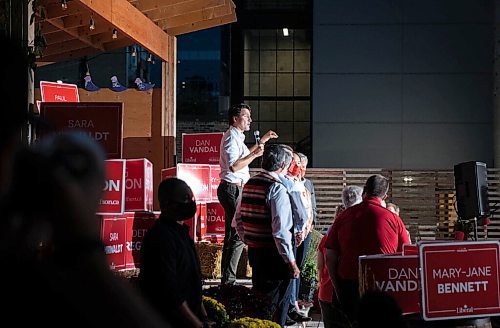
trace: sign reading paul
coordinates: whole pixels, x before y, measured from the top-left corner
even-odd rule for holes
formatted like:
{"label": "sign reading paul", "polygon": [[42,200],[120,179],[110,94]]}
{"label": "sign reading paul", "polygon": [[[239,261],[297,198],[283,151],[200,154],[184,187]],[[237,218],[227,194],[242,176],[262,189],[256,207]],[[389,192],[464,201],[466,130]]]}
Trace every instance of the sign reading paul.
{"label": "sign reading paul", "polygon": [[422,301],[422,313],[425,320],[441,320],[457,318],[469,318],[500,315],[499,255],[500,245],[499,241],[486,241],[482,242],[459,242],[428,244],[419,244],[419,249],[421,269]]}

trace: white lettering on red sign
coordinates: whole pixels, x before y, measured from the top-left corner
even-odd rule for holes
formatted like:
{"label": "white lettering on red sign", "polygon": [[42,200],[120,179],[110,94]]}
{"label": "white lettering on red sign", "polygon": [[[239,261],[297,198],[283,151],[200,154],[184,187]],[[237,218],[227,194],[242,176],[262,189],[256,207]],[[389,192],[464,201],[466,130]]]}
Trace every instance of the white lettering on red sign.
{"label": "white lettering on red sign", "polygon": [[103,190],[106,191],[120,191],[120,181],[118,180],[106,180],[105,182],[105,186]]}
{"label": "white lettering on red sign", "polygon": [[467,270],[463,270],[462,268],[435,269],[432,270],[433,279],[440,278],[438,279],[447,278],[458,278],[465,277],[467,278],[474,277],[491,276],[491,266],[484,266],[482,267],[471,267]]}
{"label": "white lettering on red sign", "polygon": [[126,189],[138,189],[142,188],[142,179],[139,179],[135,178],[133,179],[126,179]]}
{"label": "white lettering on red sign", "polygon": [[403,268],[399,270],[395,268],[389,268],[388,273],[388,281],[374,281],[378,289],[387,292],[404,292],[415,291],[418,289],[418,285],[417,281],[418,277],[418,268],[413,269],[409,268]]}
{"label": "white lettering on red sign", "polygon": [[105,253],[108,254],[113,254],[122,253],[123,249],[123,244],[119,244],[115,245],[105,246]]}
{"label": "white lettering on red sign", "polygon": [[117,233],[110,233],[109,240],[111,241],[115,241],[119,239],[119,234]]}
{"label": "white lettering on red sign", "polygon": [[68,127],[73,128],[94,128],[94,124],[92,120],[68,120]]}

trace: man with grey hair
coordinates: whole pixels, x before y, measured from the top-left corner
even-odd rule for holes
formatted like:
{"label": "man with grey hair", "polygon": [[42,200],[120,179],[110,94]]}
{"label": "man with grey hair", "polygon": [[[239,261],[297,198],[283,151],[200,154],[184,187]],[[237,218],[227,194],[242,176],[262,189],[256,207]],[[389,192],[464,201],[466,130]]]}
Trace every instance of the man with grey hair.
{"label": "man with grey hair", "polygon": [[241,202],[238,206],[234,220],[240,237],[248,246],[248,255],[250,264],[252,268],[252,277],[253,289],[267,295],[271,302],[271,313],[273,313],[273,320],[283,326],[285,325],[287,311],[290,294],[289,293],[291,279],[299,277],[300,271],[296,263],[294,251],[292,210],[289,195],[286,188],[280,180],[280,176],[286,173],[289,154],[282,145],[273,144],[266,147],[262,157],[262,172],[248,180],[243,189]]}
{"label": "man with grey hair", "polygon": [[403,243],[408,245],[409,241],[404,224],[400,218],[385,208],[382,203],[387,197],[389,186],[388,180],[381,175],[373,175],[367,179],[364,189],[363,201],[358,205],[347,208],[337,217],[327,238],[325,245],[327,252],[327,267],[334,289],[333,302],[339,302],[341,307],[351,321],[357,322],[359,301],[358,260],[359,256],[366,255],[395,253],[402,250]]}
{"label": "man with grey hair", "polygon": [[345,186],[342,192],[342,205],[343,203],[344,208],[348,208],[354,205],[358,204],[362,202],[362,198],[363,188],[353,185],[348,185],[350,186]]}

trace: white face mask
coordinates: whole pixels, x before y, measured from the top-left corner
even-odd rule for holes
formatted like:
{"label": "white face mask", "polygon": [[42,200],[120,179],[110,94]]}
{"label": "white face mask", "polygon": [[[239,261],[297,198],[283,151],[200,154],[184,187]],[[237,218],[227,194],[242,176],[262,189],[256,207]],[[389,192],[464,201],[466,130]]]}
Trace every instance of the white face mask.
{"label": "white face mask", "polygon": [[385,208],[386,208],[386,202],[383,200],[381,200],[381,206]]}

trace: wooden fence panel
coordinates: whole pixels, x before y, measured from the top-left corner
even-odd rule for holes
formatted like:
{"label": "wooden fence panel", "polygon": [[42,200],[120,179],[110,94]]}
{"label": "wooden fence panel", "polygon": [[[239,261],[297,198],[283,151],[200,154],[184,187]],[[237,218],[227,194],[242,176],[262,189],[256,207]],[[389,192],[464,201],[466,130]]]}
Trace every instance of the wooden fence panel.
{"label": "wooden fence panel", "polygon": [[[400,208],[400,215],[412,237],[412,241],[440,239],[453,239],[454,226],[457,219],[453,170],[423,170],[419,171],[374,169],[349,169],[309,168],[306,175],[314,184],[316,194],[318,213],[318,222],[316,229],[324,233],[333,221],[336,207],[341,204],[341,197],[342,189],[347,185],[357,185],[362,187],[368,177],[374,174],[382,174],[389,179],[390,185],[388,201],[397,204]],[[496,215],[500,207],[500,169],[494,168],[488,170],[488,188],[491,225],[478,227],[479,239],[500,239],[500,219]]]}

